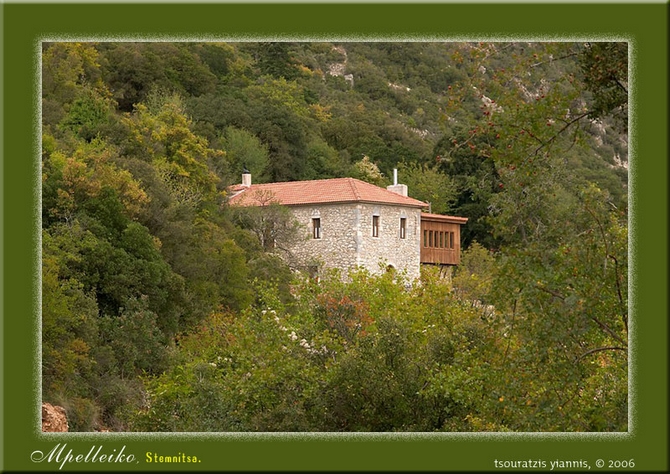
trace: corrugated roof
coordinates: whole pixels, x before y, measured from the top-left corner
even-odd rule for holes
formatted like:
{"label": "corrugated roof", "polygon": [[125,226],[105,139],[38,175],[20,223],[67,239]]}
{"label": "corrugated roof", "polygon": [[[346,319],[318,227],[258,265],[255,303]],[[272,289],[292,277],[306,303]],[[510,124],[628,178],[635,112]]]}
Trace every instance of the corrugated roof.
{"label": "corrugated roof", "polygon": [[263,184],[254,184],[249,187],[238,185],[231,187],[230,190],[233,194],[229,201],[230,205],[243,206],[257,206],[274,202],[289,206],[294,205],[324,204],[329,203],[362,202],[390,204],[422,208],[428,206],[424,202],[398,194],[354,178],[336,178],[319,180],[286,182]]}

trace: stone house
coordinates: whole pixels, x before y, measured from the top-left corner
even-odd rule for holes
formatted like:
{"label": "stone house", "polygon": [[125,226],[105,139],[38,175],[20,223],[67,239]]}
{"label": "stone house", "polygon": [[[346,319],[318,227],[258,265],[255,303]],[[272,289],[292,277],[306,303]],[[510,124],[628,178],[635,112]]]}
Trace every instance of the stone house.
{"label": "stone house", "polygon": [[[302,225],[302,235],[289,249],[292,261],[314,274],[321,268],[339,268],[345,272],[362,266],[373,274],[392,268],[407,275],[410,280],[419,277],[421,263],[444,265],[455,265],[459,263],[460,249],[460,227],[468,219],[422,213],[422,209],[429,208],[427,203],[408,197],[406,185],[397,184],[397,174],[394,174],[394,184],[385,189],[353,178],[342,178],[262,184],[251,184],[251,174],[244,173],[241,185],[230,187],[229,205],[234,206],[263,206],[270,202],[276,202],[291,209],[293,216]],[[422,230],[422,225],[429,226]]]}

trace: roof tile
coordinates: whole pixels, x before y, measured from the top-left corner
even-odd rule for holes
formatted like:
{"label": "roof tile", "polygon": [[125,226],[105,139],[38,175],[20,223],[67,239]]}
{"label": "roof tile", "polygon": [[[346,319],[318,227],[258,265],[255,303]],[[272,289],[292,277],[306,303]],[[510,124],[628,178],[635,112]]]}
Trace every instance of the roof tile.
{"label": "roof tile", "polygon": [[264,184],[254,184],[249,187],[235,186],[228,189],[233,193],[229,201],[230,205],[243,206],[257,206],[276,202],[287,206],[317,204],[355,202],[361,202],[380,203],[422,208],[428,206],[424,202],[398,194],[354,178],[336,178],[319,180],[284,182]]}

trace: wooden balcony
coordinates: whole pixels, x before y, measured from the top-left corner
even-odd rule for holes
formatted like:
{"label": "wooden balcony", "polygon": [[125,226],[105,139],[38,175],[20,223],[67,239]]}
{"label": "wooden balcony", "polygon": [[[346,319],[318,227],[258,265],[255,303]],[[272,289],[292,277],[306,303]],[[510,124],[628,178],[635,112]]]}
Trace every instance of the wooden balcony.
{"label": "wooden balcony", "polygon": [[461,246],[460,233],[461,226],[467,222],[467,218],[424,213],[421,214],[421,244],[420,259],[422,264],[449,265],[458,265],[460,261]]}

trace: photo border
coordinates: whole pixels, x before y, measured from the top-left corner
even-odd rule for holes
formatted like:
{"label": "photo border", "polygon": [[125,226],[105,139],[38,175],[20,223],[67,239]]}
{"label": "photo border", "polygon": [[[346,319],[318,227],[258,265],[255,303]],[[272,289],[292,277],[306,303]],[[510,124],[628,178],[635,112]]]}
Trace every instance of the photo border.
{"label": "photo border", "polygon": [[[667,410],[659,402],[667,401],[667,357],[657,360],[650,374],[647,344],[638,344],[638,337],[656,336],[657,356],[667,355],[667,339],[660,341],[657,334],[667,335],[665,288],[659,285],[667,282],[667,252],[662,247],[667,241],[667,198],[657,205],[652,222],[646,206],[667,196],[667,162],[667,142],[662,139],[667,121],[667,92],[660,111],[641,113],[641,103],[650,103],[644,92],[650,83],[667,87],[667,43],[656,43],[663,78],[649,76],[647,60],[649,24],[660,24],[657,17],[666,5],[646,5],[638,28],[622,28],[621,21],[636,18],[624,4],[612,27],[612,6],[608,4],[607,25],[598,22],[600,32],[585,34],[583,29],[570,32],[490,33],[473,28],[472,21],[459,24],[475,32],[426,31],[399,26],[397,20],[390,22],[395,34],[385,33],[378,18],[365,27],[359,21],[383,7],[386,15],[390,6],[345,4],[258,5],[218,4],[189,5],[170,4],[177,18],[190,18],[191,32],[150,23],[153,34],[131,33],[136,27],[113,23],[111,18],[102,16],[91,23],[74,24],[81,13],[130,12],[129,18],[165,5],[46,5],[8,4],[4,5],[4,130],[3,224],[14,232],[4,234],[3,369],[3,425],[5,466],[15,470],[56,470],[58,465],[34,462],[34,452],[46,453],[56,445],[66,443],[75,453],[103,443],[108,451],[124,449],[138,458],[138,464],[123,466],[123,470],[163,470],[167,466],[144,463],[147,451],[170,455],[184,452],[198,456],[204,462],[177,467],[189,470],[349,470],[494,470],[493,459],[587,460],[594,469],[596,459],[633,459],[643,450],[647,459],[638,458],[635,470],[653,470],[667,465]],[[40,108],[39,79],[41,42],[47,40],[176,41],[233,41],[274,40],[317,41],[522,41],[628,40],[631,58],[630,145],[630,254],[629,302],[631,313],[629,369],[629,392],[631,396],[628,433],[327,433],[213,433],[41,433],[40,428],[40,248]],[[275,19],[297,14],[309,18],[322,11],[354,13],[352,24],[335,25],[304,32],[248,25],[231,34],[217,35],[198,33],[197,11],[257,15],[260,8],[277,8]],[[443,4],[410,5],[392,4],[410,25],[417,25],[421,11],[477,15],[483,5]],[[566,9],[579,12],[594,11],[595,5],[553,5],[495,5],[511,8],[512,15],[532,7],[546,14]],[[34,19],[37,8],[63,20],[56,29],[37,22],[22,23],[26,28],[19,33],[15,21]],[[653,330],[637,323],[638,315],[655,314],[660,318]],[[108,465],[94,466],[74,463],[65,465],[62,470],[110,470]],[[641,390],[651,383],[662,397],[655,397],[652,405]],[[276,455],[272,461],[262,460],[254,451],[259,448]],[[649,311],[647,284],[659,290]],[[17,370],[32,374],[30,388],[18,377]],[[555,17],[547,16],[533,28],[539,30]],[[660,152],[657,159],[649,158],[649,144]],[[21,386],[18,397],[5,388]],[[226,455],[221,458],[219,443],[226,443]],[[646,414],[651,407],[658,412],[654,418]],[[658,134],[648,132],[651,119]],[[667,22],[659,36],[667,38]],[[646,255],[651,249],[657,252],[653,259]],[[15,50],[25,53],[21,58],[14,57]],[[645,272],[652,267],[652,281]],[[19,82],[23,87],[8,90]],[[483,446],[490,452],[482,455]],[[21,158],[10,162],[10,156]]]}

